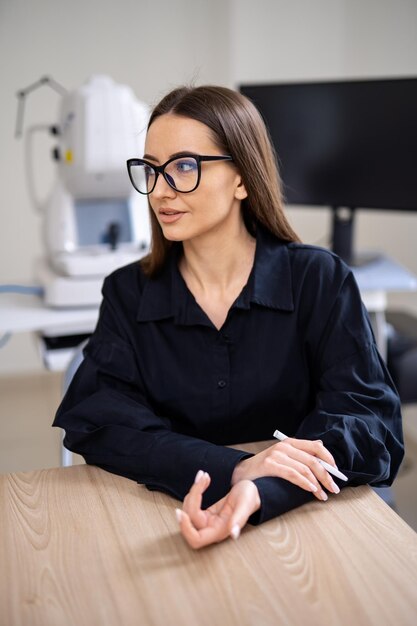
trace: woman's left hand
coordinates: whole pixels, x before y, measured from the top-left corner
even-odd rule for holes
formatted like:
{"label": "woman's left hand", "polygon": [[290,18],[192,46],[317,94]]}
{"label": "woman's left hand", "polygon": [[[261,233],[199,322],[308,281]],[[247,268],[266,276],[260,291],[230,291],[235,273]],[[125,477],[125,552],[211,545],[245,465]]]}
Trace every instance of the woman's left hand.
{"label": "woman's left hand", "polygon": [[260,508],[260,497],[256,486],[251,480],[242,480],[235,484],[227,495],[206,510],[201,510],[202,496],[210,483],[210,475],[200,470],[197,474],[195,481],[184,501],[182,510],[177,509],[177,516],[182,534],[192,548],[198,549],[211,544],[220,542],[231,536],[237,540],[241,530],[246,523],[251,514]]}

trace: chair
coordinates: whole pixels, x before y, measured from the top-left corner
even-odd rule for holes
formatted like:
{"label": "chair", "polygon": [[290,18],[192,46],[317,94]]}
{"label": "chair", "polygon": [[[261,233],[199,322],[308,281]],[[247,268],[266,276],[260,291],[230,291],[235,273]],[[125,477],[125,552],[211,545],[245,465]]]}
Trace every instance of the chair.
{"label": "chair", "polygon": [[397,387],[401,400],[404,404],[417,402],[417,318],[408,313],[399,311],[387,312],[386,318],[389,325],[388,352],[387,364],[394,381]]}
{"label": "chair", "polygon": [[[402,404],[414,403],[417,402],[417,318],[408,313],[400,311],[387,311],[386,316],[389,331],[388,337],[387,366],[395,384]],[[374,488],[374,490],[389,506],[395,510],[395,502],[393,492],[391,487],[385,488]]]}
{"label": "chair", "polygon": [[[68,366],[64,373],[62,388],[62,395],[64,396],[75,374],[83,360],[83,351],[88,340],[85,340],[76,348]],[[63,442],[65,435],[65,431],[62,431],[61,448],[61,453],[60,455],[62,467],[67,467],[72,465],[73,459],[72,452],[64,447]]]}

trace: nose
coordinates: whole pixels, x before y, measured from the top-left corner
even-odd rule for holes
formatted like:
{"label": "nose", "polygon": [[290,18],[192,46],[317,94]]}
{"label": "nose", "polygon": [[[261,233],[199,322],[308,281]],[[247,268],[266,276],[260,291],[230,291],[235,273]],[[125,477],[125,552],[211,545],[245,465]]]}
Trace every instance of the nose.
{"label": "nose", "polygon": [[156,185],[150,195],[152,197],[158,198],[161,197],[171,197],[171,198],[176,196],[176,192],[167,182],[162,174],[159,175],[156,181]]}

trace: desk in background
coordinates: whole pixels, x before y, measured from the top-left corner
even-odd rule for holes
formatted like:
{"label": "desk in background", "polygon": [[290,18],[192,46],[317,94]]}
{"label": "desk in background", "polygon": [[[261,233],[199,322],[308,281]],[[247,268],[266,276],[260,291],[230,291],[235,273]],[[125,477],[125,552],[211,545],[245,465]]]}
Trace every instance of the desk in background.
{"label": "desk in background", "polygon": [[[347,488],[327,501],[310,503],[257,527],[247,526],[238,541],[229,540],[198,552],[189,548],[179,533],[174,511],[179,502],[169,497],[94,467],[83,465],[0,476],[0,555],[2,575],[0,586],[1,623],[14,625],[69,626],[76,624],[91,626],[172,626],[261,625],[322,626],[414,626],[417,613],[417,534],[390,509],[369,487]],[[238,447],[257,452],[266,443]]]}
{"label": "desk in background", "polygon": [[385,361],[387,357],[387,327],[385,315],[387,308],[387,294],[390,292],[413,291],[417,290],[417,277],[405,268],[388,257],[376,254],[371,261],[359,267],[353,267],[352,269],[359,287],[363,301],[369,313],[379,351]]}
{"label": "desk in background", "polygon": [[64,347],[52,350],[47,349],[45,340],[51,339],[89,335],[93,332],[98,318],[98,307],[84,308],[74,308],[54,309],[46,306],[40,297],[31,295],[5,294],[0,294],[0,336],[5,333],[33,332],[38,335],[41,354],[46,368],[52,370],[64,371],[68,365],[78,345],[76,340],[71,347]]}

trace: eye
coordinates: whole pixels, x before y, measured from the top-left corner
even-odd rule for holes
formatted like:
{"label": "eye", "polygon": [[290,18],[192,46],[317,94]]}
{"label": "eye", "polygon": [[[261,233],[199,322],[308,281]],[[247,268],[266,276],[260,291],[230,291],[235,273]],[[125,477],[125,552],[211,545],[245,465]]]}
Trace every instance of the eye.
{"label": "eye", "polygon": [[184,159],[179,159],[175,161],[175,170],[178,174],[182,174],[195,173],[197,170],[197,163],[195,159],[191,158],[182,158]]}
{"label": "eye", "polygon": [[154,176],[155,176],[155,170],[150,166],[146,164],[143,165],[145,166],[143,166],[146,178],[148,179]]}

